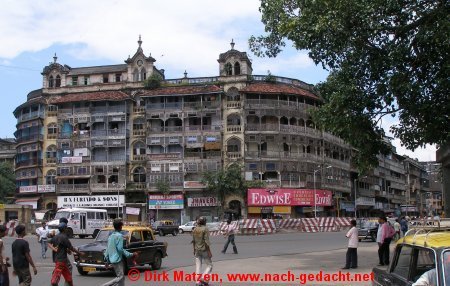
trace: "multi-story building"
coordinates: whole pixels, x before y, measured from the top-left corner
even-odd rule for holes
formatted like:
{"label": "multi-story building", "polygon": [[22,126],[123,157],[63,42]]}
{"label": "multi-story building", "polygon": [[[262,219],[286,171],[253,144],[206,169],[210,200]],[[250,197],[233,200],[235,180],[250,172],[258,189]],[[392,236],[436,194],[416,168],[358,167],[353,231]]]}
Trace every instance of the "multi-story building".
{"label": "multi-story building", "polygon": [[440,180],[442,183],[442,193],[443,209],[445,217],[448,218],[450,217],[450,142],[448,142],[440,146],[436,153],[436,161],[441,164],[441,176]]}
{"label": "multi-story building", "polygon": [[428,215],[428,210],[426,202],[426,195],[430,190],[430,179],[428,174],[426,170],[418,160],[407,157],[403,161],[404,165],[406,180],[406,193],[405,211],[407,210],[409,213],[422,216],[424,215]]}
{"label": "multi-story building", "polygon": [[[312,86],[299,80],[274,76],[253,75],[251,62],[246,53],[236,50],[232,42],[230,50],[218,56],[218,75],[191,79],[186,73],[180,79],[165,79],[164,70],[156,68],[154,58],[145,55],[139,38],[137,52],[123,64],[75,68],[58,63],[56,55],[53,62],[42,70],[43,87],[29,94],[26,101],[13,112],[18,120],[16,133],[17,145],[16,173],[18,187],[17,200],[34,202],[36,208],[46,209],[67,206],[105,207],[111,218],[125,213],[130,221],[163,218],[192,219],[199,215],[218,216],[217,199],[206,193],[201,182],[204,172],[213,172],[236,162],[243,166],[246,180],[266,181],[271,188],[283,188],[292,190],[292,196],[310,198],[328,192],[328,200],[319,206],[310,203],[286,206],[246,205],[246,198],[231,196],[226,198],[225,207],[241,215],[258,216],[283,215],[287,216],[324,215],[335,215],[339,207],[335,200],[350,201],[351,184],[350,173],[350,146],[335,136],[317,129],[308,113],[323,102]],[[158,75],[162,80],[160,88],[145,88],[146,79]],[[389,185],[394,190],[394,178]]]}
{"label": "multi-story building", "polygon": [[441,214],[443,210],[443,197],[442,192],[443,194],[442,169],[442,164],[438,163],[434,161],[429,161],[425,162],[421,162],[422,167],[425,169],[428,174],[429,182],[429,191],[426,195],[426,206],[428,211],[435,214]]}
{"label": "multi-story building", "polygon": [[15,138],[0,138],[0,163],[5,162],[9,163],[13,167],[15,163],[16,149],[16,142]]}

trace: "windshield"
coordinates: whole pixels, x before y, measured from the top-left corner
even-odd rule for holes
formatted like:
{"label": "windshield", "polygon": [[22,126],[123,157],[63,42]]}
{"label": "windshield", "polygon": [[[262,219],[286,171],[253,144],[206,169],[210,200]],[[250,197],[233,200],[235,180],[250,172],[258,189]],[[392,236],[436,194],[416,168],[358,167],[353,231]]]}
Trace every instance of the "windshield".
{"label": "windshield", "polygon": [[446,281],[445,285],[450,285],[450,250],[448,250],[443,253],[443,263],[444,273],[445,281]]}
{"label": "windshield", "polygon": [[[101,230],[98,234],[96,238],[96,241],[101,242],[105,242],[107,241],[110,234],[114,232],[113,230]],[[127,231],[121,231],[121,232],[123,236],[126,236],[130,233]]]}
{"label": "windshield", "polygon": [[357,223],[357,227],[360,228],[373,228],[377,227],[378,223],[374,221],[360,220],[358,220]]}
{"label": "windshield", "polygon": [[57,212],[54,218],[55,219],[65,218],[69,218],[70,214],[70,212],[64,211],[60,211],[62,212]]}

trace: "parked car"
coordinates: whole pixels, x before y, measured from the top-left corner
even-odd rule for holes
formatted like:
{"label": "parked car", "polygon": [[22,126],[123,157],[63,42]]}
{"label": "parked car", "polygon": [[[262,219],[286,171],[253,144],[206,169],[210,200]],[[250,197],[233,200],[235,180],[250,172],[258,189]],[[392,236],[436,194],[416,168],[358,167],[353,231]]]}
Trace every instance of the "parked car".
{"label": "parked car", "polygon": [[358,235],[359,241],[370,239],[371,241],[375,242],[376,240],[378,228],[378,222],[374,221],[362,220],[357,220]]}
{"label": "parked car", "polygon": [[165,236],[167,234],[171,234],[174,236],[176,236],[178,234],[179,230],[179,226],[174,223],[173,221],[169,220],[162,220],[158,221],[155,221],[152,225],[152,227],[155,233],[157,233],[161,236]]}
{"label": "parked car", "polygon": [[439,286],[450,285],[450,232],[426,230],[422,228],[409,231],[404,238],[402,238],[397,242],[391,262],[388,268],[373,268],[374,278],[373,285],[381,285],[385,286],[390,285],[403,286],[410,285],[418,280],[423,273],[433,270],[430,274],[435,275],[438,284],[432,284]]}
{"label": "parked car", "polygon": [[[135,261],[137,266],[143,266],[148,263],[152,268],[154,270],[160,269],[162,262],[162,258],[167,257],[167,242],[160,242],[156,240],[152,232],[152,229],[148,227],[128,226],[123,226],[122,233],[124,236],[124,249],[130,252],[139,252],[139,254]],[[106,249],[108,237],[115,230],[111,227],[101,229],[94,242],[79,246],[78,250],[86,254],[82,256],[75,255],[75,261],[74,263],[80,275],[86,275],[91,272],[100,271],[108,271],[113,269],[108,267],[104,258],[104,253]],[[132,258],[123,258],[125,273],[127,273],[128,269],[135,266]]]}
{"label": "parked car", "polygon": [[206,223],[206,227],[207,227],[209,231],[219,231],[220,229],[220,222],[209,222],[211,223]]}
{"label": "parked car", "polygon": [[184,224],[179,226],[179,231],[180,233],[189,232],[193,232],[191,231],[195,228],[196,224],[196,221],[190,221]]}

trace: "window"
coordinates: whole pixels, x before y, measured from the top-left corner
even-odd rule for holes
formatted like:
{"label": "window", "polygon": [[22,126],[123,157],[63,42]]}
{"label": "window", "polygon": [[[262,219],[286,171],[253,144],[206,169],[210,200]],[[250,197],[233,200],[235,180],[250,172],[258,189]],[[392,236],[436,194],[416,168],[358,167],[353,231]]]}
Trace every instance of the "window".
{"label": "window", "polygon": [[133,175],[133,181],[137,183],[141,183],[146,182],[146,176],[145,171],[143,167],[138,167],[134,170]]}
{"label": "window", "polygon": [[412,273],[411,277],[415,281],[424,273],[435,268],[435,254],[433,250],[424,248],[418,248],[417,250],[416,248],[417,258],[417,263],[416,268],[412,267],[411,271]]}
{"label": "window", "polygon": [[58,132],[57,125],[54,123],[52,123],[48,125],[47,132],[48,135],[53,134],[57,134]]}
{"label": "window", "polygon": [[117,82],[121,82],[121,74],[120,73],[116,73],[115,76],[115,81]]}
{"label": "window", "polygon": [[136,68],[133,72],[133,81],[139,81],[139,73],[137,69]]}
{"label": "window", "polygon": [[226,63],[225,66],[225,74],[228,75],[232,75],[232,70],[233,68],[231,64],[230,63]]}
{"label": "window", "polygon": [[255,163],[250,163],[249,166],[249,170],[257,170],[257,164]]}
{"label": "window", "polygon": [[142,232],[143,236],[143,240],[145,241],[149,241],[154,239],[153,238],[150,232],[148,231],[144,231]]}
{"label": "window", "polygon": [[72,84],[73,86],[77,86],[78,84],[78,76],[72,76]]}
{"label": "window", "polygon": [[108,83],[109,81],[109,79],[108,74],[104,74],[103,77],[103,83]]}
{"label": "window", "polygon": [[87,212],[87,219],[95,219],[95,212]]}
{"label": "window", "polygon": [[61,85],[61,79],[60,75],[57,75],[56,78],[55,83],[55,87],[60,87]]}
{"label": "window", "polygon": [[444,269],[445,285],[450,285],[450,263],[448,263],[450,260],[450,251],[446,251],[442,254],[443,258],[443,261],[447,263],[444,263]]}
{"label": "window", "polygon": [[84,85],[89,85],[90,83],[90,77],[88,76],[84,76],[84,80],[83,81]]}
{"label": "window", "polygon": [[241,71],[240,65],[239,62],[236,62],[234,66],[234,74],[236,75],[240,75]]}
{"label": "window", "polygon": [[133,231],[130,238],[130,243],[137,242],[138,242],[142,241],[141,234],[139,231]]}
{"label": "window", "polygon": [[140,74],[140,80],[142,81],[146,79],[146,72],[145,68],[142,68]]}
{"label": "window", "polygon": [[52,185],[56,184],[56,171],[54,170],[50,170],[47,172],[46,179],[46,185]]}
{"label": "window", "polygon": [[395,263],[394,267],[393,272],[394,273],[404,278],[404,279],[408,279],[410,264],[411,259],[412,247],[408,246],[404,245],[406,246],[403,246],[397,250],[399,252],[397,260],[393,263]]}
{"label": "window", "polygon": [[50,75],[49,80],[48,84],[49,88],[53,88],[54,86],[54,80],[53,76],[51,76]]}
{"label": "window", "polygon": [[97,212],[96,215],[96,219],[99,220],[103,220],[107,219],[105,217],[105,213],[103,212]]}

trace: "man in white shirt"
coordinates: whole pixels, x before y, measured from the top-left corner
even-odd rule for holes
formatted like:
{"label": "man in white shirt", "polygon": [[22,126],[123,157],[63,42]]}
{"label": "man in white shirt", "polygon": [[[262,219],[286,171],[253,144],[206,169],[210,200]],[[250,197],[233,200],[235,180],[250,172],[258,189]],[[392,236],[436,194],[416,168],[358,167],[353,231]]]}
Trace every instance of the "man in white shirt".
{"label": "man in white shirt", "polygon": [[225,253],[230,242],[232,245],[234,254],[238,254],[237,248],[235,244],[235,234],[234,227],[231,223],[231,219],[229,219],[228,218],[226,227],[224,230],[224,234],[227,238],[227,242],[226,242],[222,251],[222,253]]}
{"label": "man in white shirt", "polygon": [[38,236],[38,240],[41,245],[41,252],[42,258],[46,259],[47,243],[49,232],[49,230],[47,226],[46,227],[46,222],[43,221],[41,227],[37,228],[36,231],[36,235]]}
{"label": "man in white shirt", "polygon": [[437,286],[437,277],[436,268],[434,268],[422,274],[418,280],[414,283],[413,282],[412,286]]}
{"label": "man in white shirt", "polygon": [[357,249],[359,240],[358,237],[358,230],[356,227],[356,220],[351,220],[351,229],[347,232],[346,236],[349,240],[348,241],[348,247],[346,255],[346,263],[344,268],[341,269],[344,269],[357,268]]}

